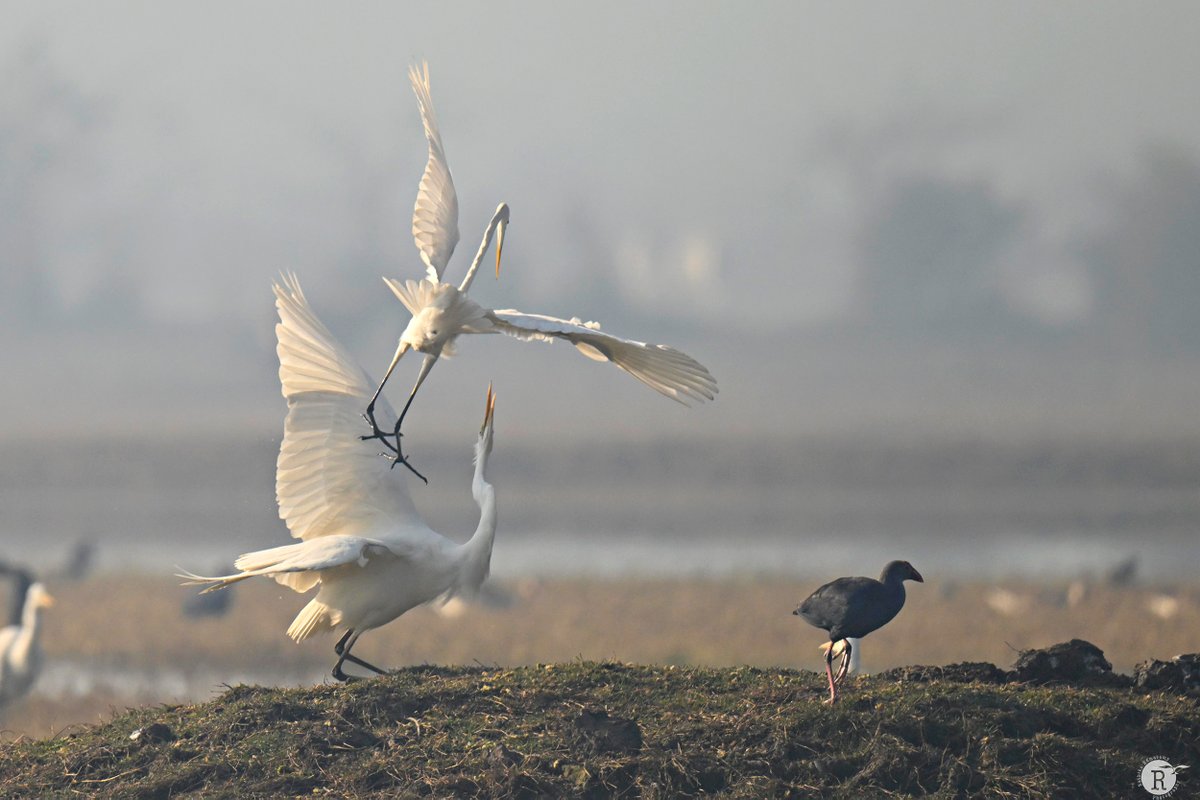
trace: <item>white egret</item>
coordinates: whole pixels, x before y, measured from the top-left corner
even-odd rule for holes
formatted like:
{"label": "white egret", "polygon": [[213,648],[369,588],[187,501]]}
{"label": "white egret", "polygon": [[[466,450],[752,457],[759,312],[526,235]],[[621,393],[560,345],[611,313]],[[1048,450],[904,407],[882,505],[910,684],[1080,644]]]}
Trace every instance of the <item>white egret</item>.
{"label": "white egret", "polygon": [[41,582],[33,582],[28,588],[23,604],[20,624],[9,625],[0,630],[0,709],[28,694],[40,673],[43,659],[40,641],[42,610],[53,605],[55,601]]}
{"label": "white egret", "polygon": [[[479,525],[470,540],[459,544],[431,530],[416,512],[404,479],[391,471],[389,462],[359,436],[362,404],[371,394],[370,380],[311,310],[294,275],[274,287],[280,320],[276,327],[282,389],[289,406],[277,467],[276,490],[280,516],[300,543],[244,554],[235,561],[236,574],[212,577],[181,573],[192,584],[207,583],[209,592],[255,576],[267,576],[300,593],[319,587],[318,593],[298,614],[286,633],[299,643],[320,630],[346,629],[334,648],[338,657],[332,675],[339,680],[350,679],[341,669],[346,660],[381,674],[382,670],[351,654],[361,633],[386,624],[416,606],[444,596],[475,593],[488,575],[497,520],[495,492],[484,476],[492,446],[495,398],[489,386],[483,422],[474,450],[475,464],[472,493],[481,510]],[[390,423],[395,414],[384,400],[377,411]]]}
{"label": "white egret", "polygon": [[526,341],[566,339],[592,360],[609,361],[662,394],[686,405],[691,401],[712,400],[718,390],[715,379],[703,365],[672,347],[624,339],[602,332],[598,324],[517,311],[486,309],[468,298],[467,292],[495,233],[496,237],[496,273],[498,278],[504,235],[510,217],[508,205],[501,203],[484,232],[483,239],[460,285],[442,282],[444,271],[459,239],[458,202],[431,99],[428,64],[410,68],[409,75],[418,104],[428,144],[428,161],[420,183],[413,216],[413,235],[427,274],[422,281],[383,279],[412,315],[386,373],[366,408],[366,416],[372,427],[370,438],[387,439],[374,414],[377,398],[403,355],[411,348],[425,354],[418,376],[391,434],[395,439],[397,460],[425,480],[404,458],[400,444],[400,429],[415,395],[433,365],[443,353],[451,355],[458,335],[503,333]]}

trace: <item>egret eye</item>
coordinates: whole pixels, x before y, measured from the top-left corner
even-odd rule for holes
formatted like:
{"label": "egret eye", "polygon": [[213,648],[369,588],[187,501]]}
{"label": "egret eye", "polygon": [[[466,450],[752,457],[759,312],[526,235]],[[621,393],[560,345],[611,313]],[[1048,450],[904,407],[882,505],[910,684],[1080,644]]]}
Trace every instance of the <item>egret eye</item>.
{"label": "egret eye", "polygon": [[436,337],[439,335],[439,331],[436,329],[434,329],[430,331],[430,335],[434,337]]}

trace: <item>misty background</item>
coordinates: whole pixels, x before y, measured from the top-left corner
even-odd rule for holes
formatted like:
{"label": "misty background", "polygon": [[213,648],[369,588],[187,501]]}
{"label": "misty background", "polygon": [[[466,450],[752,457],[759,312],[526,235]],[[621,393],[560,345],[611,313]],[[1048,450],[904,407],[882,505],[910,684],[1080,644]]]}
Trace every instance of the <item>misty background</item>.
{"label": "misty background", "polygon": [[[546,542],[574,541],[568,560],[596,563],[597,532],[657,545],[700,537],[713,546],[682,556],[674,543],[659,555],[664,564],[734,562],[755,570],[807,562],[848,569],[890,547],[967,570],[1097,569],[1134,551],[1166,575],[1196,554],[1200,507],[1200,105],[1194,101],[1200,7],[1187,3],[634,4],[104,4],[4,3],[0,39],[0,391],[0,542],[35,562],[80,537],[152,562],[243,551],[284,537],[273,507],[273,468],[285,407],[277,383],[270,281],[283,270],[296,271],[317,313],[374,376],[383,371],[409,316],[379,278],[423,275],[409,226],[426,151],[406,66],[425,58],[459,199],[462,240],[447,275],[459,279],[497,202],[513,207],[500,281],[481,276],[471,294],[485,305],[597,320],[615,334],[674,345],[707,364],[722,386],[717,402],[689,411],[567,348],[472,336],[426,385],[406,424],[406,447],[434,482],[413,492],[439,530],[471,530],[467,458],[489,380],[498,386],[497,483],[505,494],[498,562],[516,567],[545,555]],[[412,385],[416,360],[390,382],[394,401]],[[763,546],[719,548],[748,535]]]}

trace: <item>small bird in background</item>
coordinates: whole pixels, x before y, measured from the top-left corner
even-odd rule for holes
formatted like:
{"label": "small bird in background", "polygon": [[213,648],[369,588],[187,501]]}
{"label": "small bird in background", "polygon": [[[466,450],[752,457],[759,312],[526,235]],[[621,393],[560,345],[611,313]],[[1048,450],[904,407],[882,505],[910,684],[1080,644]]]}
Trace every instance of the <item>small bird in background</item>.
{"label": "small bird in background", "polygon": [[73,543],[59,567],[46,574],[57,585],[61,582],[75,582],[82,581],[90,575],[95,565],[96,555],[96,544],[91,538],[80,538]]}
{"label": "small bird in background", "polygon": [[[280,322],[276,325],[281,384],[289,406],[277,467],[276,490],[280,516],[299,543],[244,554],[235,561],[236,574],[213,577],[179,573],[189,584],[209,584],[206,593],[257,576],[267,576],[298,592],[319,591],[293,620],[287,634],[299,643],[317,632],[346,629],[333,649],[338,657],[331,674],[340,682],[353,678],[341,669],[347,661],[383,675],[384,671],[351,653],[362,632],[385,625],[415,607],[442,597],[475,593],[489,574],[497,517],[495,490],[485,475],[493,444],[495,396],[489,385],[483,421],[474,449],[475,468],[471,491],[481,513],[475,534],[461,545],[434,531],[420,518],[407,489],[407,481],[359,435],[362,404],[370,394],[369,379],[311,310],[294,275],[274,287]],[[390,423],[394,413],[384,400],[379,413]]]}
{"label": "small bird in background", "polygon": [[[907,580],[923,582],[922,576],[906,561],[891,561],[884,569],[879,580],[867,577],[843,577],[821,586],[806,599],[793,613],[800,616],[813,626],[828,631],[830,639],[825,655],[826,668],[830,691],[828,703],[833,704],[837,699],[838,684],[844,677],[844,669],[840,671],[836,680],[832,670],[834,647],[843,640],[860,639],[891,621],[903,607],[906,597],[903,583]],[[853,647],[849,641],[844,641],[843,668],[847,666]]]}
{"label": "small bird in background", "polygon": [[[440,355],[452,355],[457,337],[464,334],[505,334],[525,341],[565,339],[590,359],[611,362],[655,390],[683,404],[713,399],[718,390],[716,381],[703,365],[672,347],[620,338],[600,331],[599,323],[520,312],[512,309],[493,310],[482,307],[466,295],[494,234],[496,238],[496,274],[499,278],[502,247],[510,215],[508,205],[501,203],[485,230],[481,244],[460,285],[443,282],[444,271],[458,241],[458,203],[432,103],[428,66],[410,68],[410,79],[417,99],[428,144],[428,161],[420,184],[413,217],[413,235],[427,274],[422,281],[383,279],[412,315],[383,378],[366,407],[365,415],[373,430],[365,439],[379,439],[395,455],[393,464],[402,463],[422,480],[427,480],[403,456],[400,429],[417,392]],[[416,382],[391,432],[383,431],[374,411],[381,391],[401,358],[410,349],[425,354]]]}
{"label": "small bird in background", "polygon": [[[233,604],[234,592],[230,590],[221,592],[188,594],[184,599],[181,608],[183,616],[194,619],[209,617],[222,617],[228,613]],[[221,574],[230,572],[233,566],[226,562],[218,565],[214,572]]]}
{"label": "small bird in background", "polygon": [[24,609],[29,590],[34,581],[33,575],[26,569],[6,562],[0,562],[0,577],[9,578],[9,601],[7,605],[7,620],[6,627],[20,626],[23,620]]}
{"label": "small bird in background", "polygon": [[28,588],[22,604],[20,622],[0,629],[0,711],[23,697],[31,690],[41,671],[43,656],[40,642],[42,611],[54,604],[54,599],[40,582],[33,581]]}

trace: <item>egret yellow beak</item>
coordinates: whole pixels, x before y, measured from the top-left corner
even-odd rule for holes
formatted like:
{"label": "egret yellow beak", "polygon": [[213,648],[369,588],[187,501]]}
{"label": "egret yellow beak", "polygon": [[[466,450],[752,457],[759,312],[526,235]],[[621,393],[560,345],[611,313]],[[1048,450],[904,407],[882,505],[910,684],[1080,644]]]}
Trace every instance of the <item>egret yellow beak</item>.
{"label": "egret yellow beak", "polygon": [[501,257],[505,233],[507,225],[507,221],[502,221],[498,227],[496,251],[496,278],[498,279],[500,275],[500,271]]}
{"label": "egret yellow beak", "polygon": [[485,401],[485,414],[483,422],[480,429],[481,436],[493,422],[495,401],[495,396],[491,383],[489,383],[487,394]]}
{"label": "egret yellow beak", "polygon": [[40,606],[48,608],[53,606],[57,603],[54,597],[47,593],[41,596]]}

